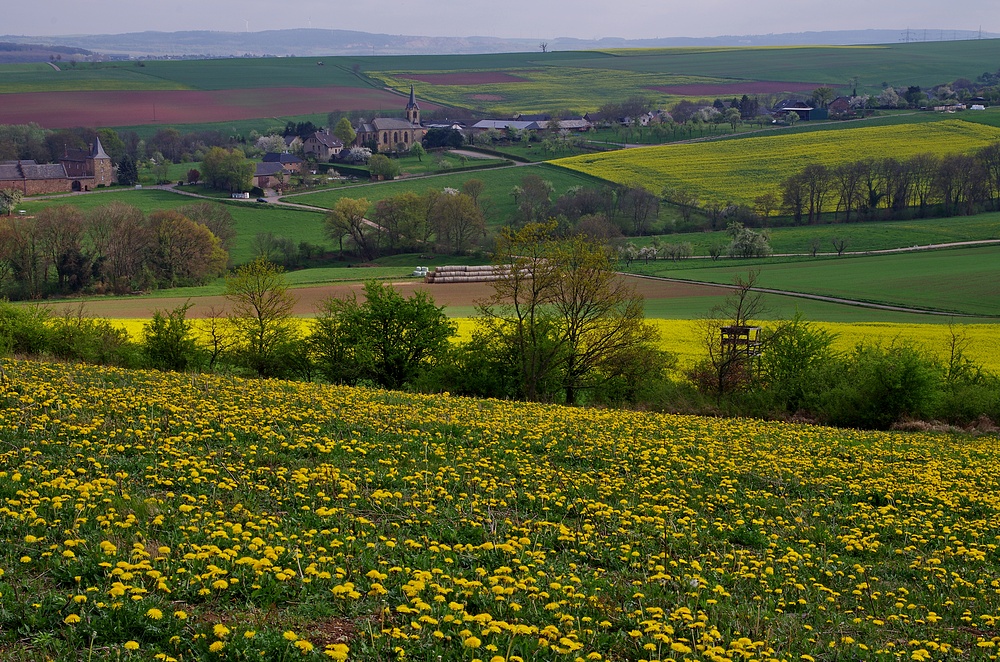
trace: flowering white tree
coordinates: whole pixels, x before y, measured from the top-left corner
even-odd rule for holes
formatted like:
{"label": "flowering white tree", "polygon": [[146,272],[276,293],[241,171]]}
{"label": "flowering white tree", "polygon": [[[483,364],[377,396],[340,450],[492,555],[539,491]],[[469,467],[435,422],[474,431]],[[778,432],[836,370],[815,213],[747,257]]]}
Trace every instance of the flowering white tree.
{"label": "flowering white tree", "polygon": [[370,148],[362,147],[352,147],[348,153],[350,160],[356,163],[367,163],[372,155],[372,151]]}
{"label": "flowering white tree", "polygon": [[264,153],[272,152],[273,153],[280,153],[286,150],[286,145],[283,137],[279,135],[269,135],[259,137],[256,141],[254,146],[257,151]]}

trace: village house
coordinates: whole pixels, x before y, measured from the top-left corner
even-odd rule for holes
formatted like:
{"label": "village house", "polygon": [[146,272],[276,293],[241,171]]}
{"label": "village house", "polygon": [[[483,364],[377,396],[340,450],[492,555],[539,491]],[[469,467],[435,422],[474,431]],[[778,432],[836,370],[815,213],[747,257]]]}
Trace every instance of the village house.
{"label": "village house", "polygon": [[325,162],[339,156],[344,147],[343,143],[335,136],[330,133],[328,128],[316,132],[306,138],[303,142],[303,150],[304,154],[314,156],[318,161]]}

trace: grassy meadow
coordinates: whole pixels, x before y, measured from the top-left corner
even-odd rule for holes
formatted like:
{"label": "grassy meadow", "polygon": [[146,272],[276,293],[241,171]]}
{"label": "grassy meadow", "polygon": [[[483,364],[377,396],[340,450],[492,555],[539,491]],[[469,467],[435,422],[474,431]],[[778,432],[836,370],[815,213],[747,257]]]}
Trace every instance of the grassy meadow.
{"label": "grassy meadow", "polygon": [[431,188],[439,190],[448,187],[461,189],[463,183],[470,179],[479,179],[484,182],[485,188],[481,198],[489,225],[498,226],[513,216],[516,206],[511,192],[526,176],[536,175],[552,183],[554,189],[553,200],[573,186],[591,186],[595,183],[591,177],[564,169],[541,165],[527,165],[487,170],[438,174],[430,177],[398,180],[386,183],[361,184],[314,193],[283,197],[284,201],[326,208],[332,208],[341,197],[365,198],[372,202],[409,192],[421,194]]}
{"label": "grassy meadow", "polygon": [[943,154],[969,152],[1000,140],[1000,128],[956,119],[922,124],[908,124],[760,137],[749,140],[731,140],[641,148],[558,159],[554,164],[618,183],[640,182],[652,191],[658,192],[665,188],[681,188],[695,194],[703,202],[753,204],[754,198],[768,191],[780,195],[779,186],[782,179],[801,170],[810,163],[820,163],[829,167],[857,160],[865,155],[888,154],[901,159],[924,153]]}
{"label": "grassy meadow", "polygon": [[989,651],[1000,614],[995,571],[1000,464],[994,439],[919,433],[873,433],[761,422],[602,411],[309,385],[9,361],[0,394],[0,537],[0,655],[13,662],[84,655],[89,659],[437,659],[734,660],[867,659],[961,659]]}
{"label": "grassy meadow", "polygon": [[[813,239],[820,240],[819,253],[836,252],[832,240],[836,238],[847,239],[846,251],[874,251],[955,242],[1000,239],[1000,213],[984,213],[970,216],[856,223],[838,223],[809,226],[777,227],[768,229],[769,242],[775,254],[811,253]],[[696,255],[705,256],[713,244],[728,243],[730,238],[723,230],[707,232],[676,233],[658,236],[660,243],[691,242]],[[631,238],[632,242],[640,246],[648,244],[651,238]]]}
{"label": "grassy meadow", "polygon": [[730,260],[723,264],[706,260],[677,263],[658,261],[647,264],[633,263],[630,272],[725,284],[732,283],[735,277],[752,269],[759,269],[758,286],[804,293],[977,316],[996,316],[1000,310],[1000,290],[996,288],[997,266],[1000,256],[1000,246],[987,246],[884,255],[794,259]]}

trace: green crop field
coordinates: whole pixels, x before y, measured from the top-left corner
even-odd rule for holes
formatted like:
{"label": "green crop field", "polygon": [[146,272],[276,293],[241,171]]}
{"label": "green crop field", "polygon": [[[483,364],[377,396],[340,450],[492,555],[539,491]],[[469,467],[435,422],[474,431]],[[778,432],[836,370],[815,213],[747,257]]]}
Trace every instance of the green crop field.
{"label": "green crop field", "polygon": [[730,260],[722,265],[706,260],[689,260],[678,264],[660,261],[647,264],[633,263],[630,272],[725,284],[732,283],[735,277],[752,269],[759,269],[758,283],[760,287],[965,314],[991,316],[1000,315],[1000,291],[996,284],[1000,276],[1000,246],[990,246],[873,256],[752,260]]}
{"label": "green crop field", "polygon": [[[993,239],[1000,239],[1000,213],[985,213],[971,216],[919,219],[845,224],[841,223],[794,227],[780,227],[767,229],[773,253],[810,253],[814,238],[820,241],[819,253],[836,252],[831,241],[835,238],[847,239],[846,251],[872,251],[944,243]],[[720,243],[727,245],[731,237],[721,231],[665,234],[658,237],[661,243],[691,242],[696,255],[709,255],[709,248]],[[649,245],[651,238],[630,238],[637,246]]]}
{"label": "green crop field", "polygon": [[341,197],[365,198],[372,202],[407,192],[422,193],[429,189],[442,189],[446,187],[461,189],[463,183],[470,179],[478,179],[484,182],[485,188],[482,199],[486,210],[487,220],[494,225],[501,224],[513,216],[515,209],[514,199],[510,192],[528,175],[537,175],[552,183],[554,188],[553,200],[573,186],[593,185],[594,179],[567,170],[540,165],[529,165],[431,176],[383,183],[358,185],[327,191],[296,196],[285,196],[285,201],[327,208],[332,208]]}
{"label": "green crop field", "polygon": [[105,90],[172,90],[189,89],[182,83],[171,79],[146,75],[141,69],[125,68],[104,68],[99,65],[83,63],[71,68],[67,63],[61,63],[62,71],[56,71],[47,65],[7,65],[0,79],[0,93],[80,91]]}
{"label": "green crop field", "polygon": [[813,82],[849,91],[853,78],[858,76],[858,91],[880,91],[882,81],[894,86],[905,85],[932,86],[962,77],[973,79],[986,71],[995,71],[1000,60],[1000,39],[984,40],[888,44],[867,46],[807,46],[734,48],[646,49],[608,51],[617,58],[610,63],[602,56],[591,61],[575,60],[569,66],[644,72],[670,71],[684,74],[737,79]]}
{"label": "green crop field", "polygon": [[952,119],[937,122],[857,128],[766,137],[641,148],[559,159],[554,164],[620,183],[638,182],[656,192],[666,188],[681,188],[696,194],[702,202],[753,204],[754,198],[765,192],[779,193],[780,180],[813,163],[833,166],[868,156],[887,155],[902,158],[924,153],[941,154],[969,152],[1000,140],[1000,128]]}
{"label": "green crop field", "polygon": [[0,395],[0,653],[6,660],[87,659],[423,659],[744,660],[973,659],[993,646],[1000,608],[996,593],[1000,460],[995,437],[921,433],[877,433],[755,421],[585,409],[288,383],[7,360]]}

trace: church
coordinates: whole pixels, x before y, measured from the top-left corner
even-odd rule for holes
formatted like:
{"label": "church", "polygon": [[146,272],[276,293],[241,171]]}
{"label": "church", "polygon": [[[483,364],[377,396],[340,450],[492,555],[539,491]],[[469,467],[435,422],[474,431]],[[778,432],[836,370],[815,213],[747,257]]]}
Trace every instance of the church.
{"label": "church", "polygon": [[377,147],[377,152],[408,151],[413,144],[421,141],[426,133],[426,129],[421,125],[419,105],[416,100],[413,86],[411,85],[409,100],[405,109],[405,119],[389,118],[375,118],[368,122],[363,121],[355,128],[357,136],[354,144],[358,146],[370,146]]}

